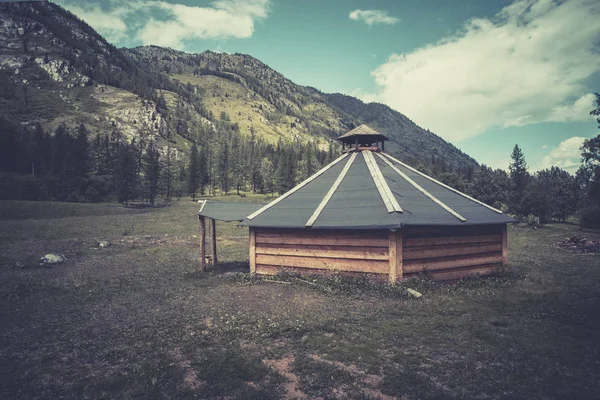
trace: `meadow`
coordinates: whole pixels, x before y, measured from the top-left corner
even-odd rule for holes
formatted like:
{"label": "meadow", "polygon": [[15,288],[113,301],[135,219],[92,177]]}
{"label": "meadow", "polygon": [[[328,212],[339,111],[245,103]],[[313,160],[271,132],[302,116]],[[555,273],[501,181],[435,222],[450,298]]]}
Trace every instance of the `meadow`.
{"label": "meadow", "polygon": [[[233,223],[218,223],[219,264],[200,274],[197,203],[181,199],[169,207],[154,209],[128,209],[116,204],[85,204],[0,201],[0,399],[174,399],[201,398],[224,399],[348,399],[595,399],[600,397],[600,256],[569,253],[551,246],[553,242],[575,234],[597,240],[600,232],[584,231],[574,224],[553,224],[537,228],[517,224],[509,228],[509,270],[493,278],[468,280],[453,284],[434,284],[423,278],[392,287],[361,280],[283,277],[263,279],[248,276],[247,231]],[[38,265],[38,258],[51,251],[65,254],[67,262],[50,268]],[[408,286],[425,294],[417,300],[405,293]],[[99,240],[109,240],[111,247],[98,248]]]}

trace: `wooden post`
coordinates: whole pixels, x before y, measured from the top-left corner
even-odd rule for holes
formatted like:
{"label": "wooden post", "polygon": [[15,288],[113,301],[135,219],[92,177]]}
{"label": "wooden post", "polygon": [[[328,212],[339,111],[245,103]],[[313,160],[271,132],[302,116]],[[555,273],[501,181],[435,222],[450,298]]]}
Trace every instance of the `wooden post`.
{"label": "wooden post", "polygon": [[217,252],[216,231],[216,221],[215,219],[211,219],[211,235],[212,255],[212,260],[213,264],[217,264],[218,260],[217,259]]}
{"label": "wooden post", "polygon": [[399,280],[402,280],[403,274],[403,249],[402,232],[398,230],[399,231],[393,232],[389,232],[389,280],[391,284],[395,283]]}
{"label": "wooden post", "polygon": [[251,227],[249,229],[249,257],[250,273],[255,275],[256,271],[256,243],[255,228]]}
{"label": "wooden post", "polygon": [[201,272],[204,272],[206,269],[206,234],[205,217],[203,216],[199,216],[200,228],[200,257],[201,261],[200,266]]}
{"label": "wooden post", "polygon": [[403,233],[399,229],[396,233],[396,254],[397,258],[396,265],[396,272],[397,280],[403,281]]}
{"label": "wooden post", "polygon": [[507,266],[508,264],[508,239],[507,224],[504,224],[502,231],[502,266]]}
{"label": "wooden post", "polygon": [[391,284],[395,284],[397,277],[396,273],[397,267],[397,259],[396,236],[396,232],[390,231],[388,236],[389,240],[389,280]]}

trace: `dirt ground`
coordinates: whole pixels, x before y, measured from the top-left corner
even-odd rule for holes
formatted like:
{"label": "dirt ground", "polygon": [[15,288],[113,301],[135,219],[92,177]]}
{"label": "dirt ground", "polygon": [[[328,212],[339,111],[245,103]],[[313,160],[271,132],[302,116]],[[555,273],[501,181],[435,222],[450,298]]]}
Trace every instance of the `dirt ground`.
{"label": "dirt ground", "polygon": [[[576,235],[598,240],[600,232],[583,231],[575,225],[558,224],[536,229],[523,226],[509,227],[510,271],[497,277],[440,285],[421,279],[392,288],[358,280],[330,279],[299,280],[282,277],[267,281],[247,276],[247,231],[232,224],[218,223],[220,264],[204,274],[198,273],[198,237],[197,204],[185,200],[163,209],[126,210],[115,204],[69,204],[0,201],[0,399],[192,399],[348,399],[596,399],[600,397],[600,255],[569,253],[552,246],[556,241]],[[66,255],[66,263],[50,268],[38,265],[38,258],[51,251]],[[418,300],[405,294],[409,286],[425,294]],[[109,240],[111,247],[97,247],[100,240]]]}

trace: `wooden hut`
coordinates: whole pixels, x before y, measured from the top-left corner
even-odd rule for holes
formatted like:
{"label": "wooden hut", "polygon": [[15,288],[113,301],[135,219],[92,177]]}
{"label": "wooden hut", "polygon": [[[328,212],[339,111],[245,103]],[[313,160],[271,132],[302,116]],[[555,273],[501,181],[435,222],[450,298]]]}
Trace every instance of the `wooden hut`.
{"label": "wooden hut", "polygon": [[363,124],[338,138],[342,143],[344,154],[283,195],[247,216],[240,224],[249,227],[250,238],[249,251],[251,273],[274,275],[283,270],[309,274],[326,274],[335,271],[345,275],[365,275],[393,282],[425,272],[436,280],[450,280],[476,275],[490,275],[507,262],[507,224],[514,220],[496,209],[429,177],[383,151],[386,137]]}

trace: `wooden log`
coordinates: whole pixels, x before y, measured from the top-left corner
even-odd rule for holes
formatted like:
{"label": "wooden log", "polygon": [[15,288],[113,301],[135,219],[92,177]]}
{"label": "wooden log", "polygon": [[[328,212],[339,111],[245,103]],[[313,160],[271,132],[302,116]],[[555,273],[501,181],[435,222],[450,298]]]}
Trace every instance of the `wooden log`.
{"label": "wooden log", "polygon": [[356,247],[342,246],[318,245],[300,245],[278,244],[268,244],[256,243],[256,254],[279,255],[304,256],[313,257],[335,258],[348,259],[363,259],[388,260],[388,251],[384,248]]}
{"label": "wooden log", "polygon": [[203,273],[206,269],[206,232],[205,217],[203,216],[199,216],[200,230],[200,258],[201,262],[200,269]]}
{"label": "wooden log", "polygon": [[409,238],[411,237],[404,238],[404,247],[406,248],[422,246],[433,246],[440,245],[482,243],[501,243],[503,237],[499,234],[495,234],[491,235],[466,236],[444,237],[418,238]]}
{"label": "wooden log", "polygon": [[502,231],[502,265],[507,267],[508,263],[508,232],[507,225],[505,224]]}
{"label": "wooden log", "polygon": [[335,271],[324,269],[289,267],[271,265],[261,264],[256,264],[256,273],[263,275],[276,275],[281,272],[296,273],[304,275],[312,275],[331,276],[335,274],[338,274],[345,277],[354,277],[359,278],[368,277],[375,280],[384,282],[388,280],[388,273],[369,273],[345,271]]}
{"label": "wooden log", "polygon": [[218,263],[217,253],[217,249],[216,228],[216,221],[215,219],[211,219],[211,236],[212,256],[212,261],[213,265]]}
{"label": "wooden log", "polygon": [[404,254],[404,259],[407,260],[432,258],[436,258],[450,256],[467,255],[471,255],[495,252],[501,253],[502,247],[502,243],[492,243],[490,244],[478,244],[437,246],[433,248],[427,248],[426,246],[409,248],[405,249]]}
{"label": "wooden log", "polygon": [[502,255],[499,253],[489,253],[477,255],[463,256],[456,256],[433,259],[405,260],[403,264],[405,274],[406,273],[410,273],[426,271],[431,271],[444,269],[457,268],[486,264],[501,263],[502,259]]}
{"label": "wooden log", "polygon": [[257,236],[256,240],[257,244],[278,244],[301,245],[333,245],[350,246],[375,248],[379,247],[384,248],[388,248],[388,239],[364,238],[338,237],[319,237],[282,235],[278,237],[271,237]]}
{"label": "wooden log", "polygon": [[256,239],[255,228],[253,227],[249,227],[249,261],[250,273],[255,275],[256,271]]}
{"label": "wooden log", "polygon": [[256,264],[262,264],[291,267],[322,269],[345,271],[363,272],[372,273],[389,273],[389,262],[386,260],[366,260],[329,258],[313,257],[280,256],[260,254],[256,254]]}

